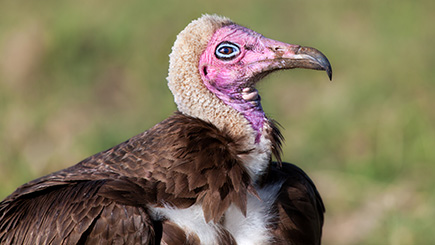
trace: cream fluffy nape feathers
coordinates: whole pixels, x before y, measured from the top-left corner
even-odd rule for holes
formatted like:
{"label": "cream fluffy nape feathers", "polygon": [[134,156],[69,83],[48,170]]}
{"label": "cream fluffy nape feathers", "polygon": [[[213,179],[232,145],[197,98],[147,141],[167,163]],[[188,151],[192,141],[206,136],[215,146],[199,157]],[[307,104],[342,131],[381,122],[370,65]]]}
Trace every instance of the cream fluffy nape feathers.
{"label": "cream fluffy nape feathers", "polygon": [[176,40],[173,45],[169,63],[168,85],[173,95],[179,111],[184,114],[199,118],[203,120],[211,122],[220,129],[226,128],[230,131],[232,135],[241,135],[246,133],[246,130],[250,131],[249,123],[241,114],[236,112],[234,108],[224,103],[209,90],[205,86],[198,71],[198,66],[202,52],[206,49],[208,42],[216,30],[224,26],[234,24],[229,18],[213,15],[204,15],[199,19],[192,21],[183,31],[179,33]]}

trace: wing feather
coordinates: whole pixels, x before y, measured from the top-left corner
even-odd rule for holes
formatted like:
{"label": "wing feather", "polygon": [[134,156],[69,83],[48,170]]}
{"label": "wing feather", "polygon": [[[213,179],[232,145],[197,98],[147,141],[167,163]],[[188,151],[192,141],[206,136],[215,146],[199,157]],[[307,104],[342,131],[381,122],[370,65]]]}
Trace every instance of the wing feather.
{"label": "wing feather", "polygon": [[131,241],[135,244],[148,244],[154,241],[155,234],[151,220],[145,209],[140,207],[122,204],[111,199],[102,197],[98,193],[107,181],[101,180],[97,181],[82,181],[54,187],[56,188],[18,197],[14,202],[1,206],[2,222],[0,226],[0,238],[1,244],[73,244],[80,243],[96,244],[91,241],[97,241],[101,244],[108,244],[117,241],[123,243]]}
{"label": "wing feather", "polygon": [[[137,243],[148,242],[161,237],[162,228],[155,230],[159,221],[152,221],[146,211],[148,206],[163,206],[169,204],[176,208],[187,208],[194,204],[201,204],[207,221],[219,222],[229,206],[234,203],[245,215],[247,202],[247,192],[254,193],[255,189],[252,185],[250,177],[239,156],[249,153],[249,149],[242,149],[239,139],[234,139],[224,130],[217,129],[214,125],[199,119],[177,113],[145,132],[134,137],[112,148],[94,155],[71,167],[40,178],[23,185],[0,203],[0,243],[5,244],[17,243],[21,244],[52,243],[56,244],[94,241],[118,241],[117,234]],[[142,240],[131,234],[132,229],[139,233]],[[174,232],[178,229],[172,228]]]}
{"label": "wing feather", "polygon": [[274,244],[320,244],[325,210],[322,200],[314,184],[307,174],[298,167],[289,163],[282,163],[282,166],[278,163],[274,163],[271,167],[270,171],[265,180],[265,185],[276,184],[281,184],[281,188],[279,192],[274,206],[274,210],[277,215],[273,221],[271,229],[275,238]]}

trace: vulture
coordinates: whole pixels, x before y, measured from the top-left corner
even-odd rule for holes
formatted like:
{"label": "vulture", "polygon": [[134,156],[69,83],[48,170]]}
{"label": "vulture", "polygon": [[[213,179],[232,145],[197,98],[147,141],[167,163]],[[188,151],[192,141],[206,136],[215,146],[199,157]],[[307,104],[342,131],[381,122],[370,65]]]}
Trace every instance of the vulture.
{"label": "vulture", "polygon": [[256,32],[233,22],[228,18],[215,15],[204,15],[189,24],[177,37],[171,51],[167,81],[178,109],[173,115],[149,129],[114,147],[91,156],[72,166],[31,181],[21,186],[0,203],[0,244],[320,244],[325,210],[320,196],[312,180],[297,166],[281,161],[281,143],[283,138],[276,123],[265,115],[260,102],[260,97],[255,85],[264,77],[274,71],[284,69],[302,68],[326,71],[331,80],[332,72],[329,61],[321,52],[314,48],[284,43],[267,38]]}

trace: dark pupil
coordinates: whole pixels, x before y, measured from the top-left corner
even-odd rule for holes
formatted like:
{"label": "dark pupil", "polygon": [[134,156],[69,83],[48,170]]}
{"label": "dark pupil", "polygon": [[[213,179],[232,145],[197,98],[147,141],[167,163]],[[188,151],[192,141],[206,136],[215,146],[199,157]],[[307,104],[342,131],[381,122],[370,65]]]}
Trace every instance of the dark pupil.
{"label": "dark pupil", "polygon": [[232,53],[233,51],[234,50],[230,47],[223,47],[218,51],[221,53],[227,55]]}

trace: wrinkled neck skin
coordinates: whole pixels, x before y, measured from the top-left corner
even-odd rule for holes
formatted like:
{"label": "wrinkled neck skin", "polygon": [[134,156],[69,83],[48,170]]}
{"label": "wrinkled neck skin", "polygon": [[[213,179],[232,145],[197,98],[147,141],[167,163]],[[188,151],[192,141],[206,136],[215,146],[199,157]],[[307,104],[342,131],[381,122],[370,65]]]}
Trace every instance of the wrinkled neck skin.
{"label": "wrinkled neck skin", "polygon": [[[213,62],[214,51],[215,47],[209,46],[205,49],[210,52],[204,52],[201,56],[200,63],[207,65],[200,67],[201,78],[208,90],[215,94],[219,99],[239,112],[248,120],[256,133],[255,140],[256,144],[260,141],[266,117],[261,105],[260,100],[261,100],[257,90],[254,88],[257,78],[253,75],[253,71],[260,70],[253,66],[257,64],[246,64],[241,61],[229,65],[221,66],[218,65]],[[262,45],[260,40],[263,36],[248,29],[245,31],[255,38],[258,45],[253,46],[260,46]],[[243,28],[241,26],[231,25],[224,28],[232,29],[230,28]],[[241,35],[241,40],[244,40]]]}
{"label": "wrinkled neck skin", "polygon": [[[205,86],[210,90],[220,99],[226,104],[232,107],[243,115],[250,123],[253,128],[257,134],[255,138],[255,142],[258,143],[260,139],[266,118],[260,102],[260,98],[257,94],[257,99],[250,101],[245,100],[242,95],[243,93],[243,88],[238,86],[221,87],[214,86],[207,82],[206,81]],[[217,83],[221,82],[218,79]]]}

